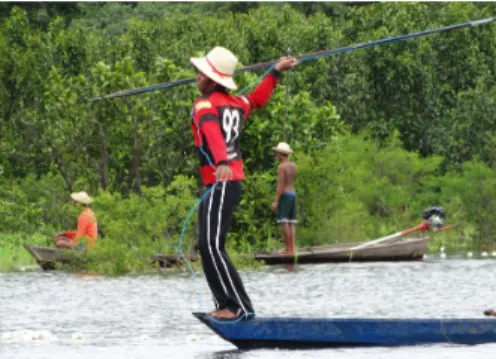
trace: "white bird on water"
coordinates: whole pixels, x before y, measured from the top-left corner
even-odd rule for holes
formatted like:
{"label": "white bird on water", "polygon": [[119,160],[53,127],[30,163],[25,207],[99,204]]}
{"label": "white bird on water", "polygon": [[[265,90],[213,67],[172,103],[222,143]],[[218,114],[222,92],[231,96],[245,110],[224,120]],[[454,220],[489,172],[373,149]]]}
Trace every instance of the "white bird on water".
{"label": "white bird on water", "polygon": [[473,253],[472,252],[468,252],[467,255],[468,258],[472,258],[473,257]]}

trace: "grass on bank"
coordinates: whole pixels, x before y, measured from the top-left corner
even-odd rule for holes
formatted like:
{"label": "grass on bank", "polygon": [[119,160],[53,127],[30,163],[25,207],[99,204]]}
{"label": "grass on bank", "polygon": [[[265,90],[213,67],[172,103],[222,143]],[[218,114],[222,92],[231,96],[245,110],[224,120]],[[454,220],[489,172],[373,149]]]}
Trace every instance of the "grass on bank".
{"label": "grass on bank", "polygon": [[[159,253],[177,254],[177,246],[171,245],[137,242],[133,245],[116,240],[106,238],[97,242],[96,246],[87,250],[83,261],[77,261],[73,264],[67,265],[58,265],[57,269],[69,272],[90,272],[107,275],[120,275],[130,273],[144,273],[157,272],[159,267],[157,263],[152,262],[153,255]],[[23,246],[24,243],[42,246],[54,247],[53,240],[45,235],[41,234],[26,235],[16,234],[0,235],[0,272],[15,271],[24,266],[36,265],[36,262]],[[470,233],[475,229],[465,228],[456,228],[445,232],[429,233],[429,253],[439,253],[442,246],[447,254],[457,254],[464,255],[468,252],[491,251],[495,248],[481,247],[470,239]],[[233,261],[238,268],[249,269],[259,269],[263,264],[246,255],[256,253],[256,249],[246,241],[237,245],[232,241],[228,241],[228,251]],[[267,250],[282,246],[281,238],[272,236],[266,240]],[[189,262],[193,270],[197,272],[202,272],[201,261]],[[167,271],[188,271],[187,265],[183,265],[177,268],[171,268]],[[182,249],[185,255],[191,254],[188,246]]]}
{"label": "grass on bank", "polygon": [[6,272],[15,270],[16,267],[36,265],[36,262],[23,246],[24,243],[27,243],[40,246],[52,246],[55,244],[50,242],[49,238],[45,235],[37,233],[31,235],[17,234],[0,234],[0,272]]}

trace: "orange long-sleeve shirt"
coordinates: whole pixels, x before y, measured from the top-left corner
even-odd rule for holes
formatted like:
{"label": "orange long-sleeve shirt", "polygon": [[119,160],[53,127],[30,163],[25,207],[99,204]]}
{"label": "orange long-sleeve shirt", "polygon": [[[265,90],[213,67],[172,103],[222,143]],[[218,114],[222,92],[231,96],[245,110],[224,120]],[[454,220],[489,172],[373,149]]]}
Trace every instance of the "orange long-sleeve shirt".
{"label": "orange long-sleeve shirt", "polygon": [[94,212],[90,208],[85,208],[78,217],[77,232],[65,232],[65,236],[74,238],[74,243],[77,243],[80,238],[85,237],[89,240],[87,243],[90,247],[94,245],[98,235],[98,229],[96,216]]}

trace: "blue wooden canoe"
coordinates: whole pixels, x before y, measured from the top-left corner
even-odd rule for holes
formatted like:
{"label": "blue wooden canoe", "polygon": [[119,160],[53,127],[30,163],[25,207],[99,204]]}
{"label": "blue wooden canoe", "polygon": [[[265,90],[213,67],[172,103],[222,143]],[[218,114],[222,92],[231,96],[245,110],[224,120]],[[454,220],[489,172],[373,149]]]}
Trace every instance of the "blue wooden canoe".
{"label": "blue wooden canoe", "polygon": [[232,321],[218,320],[204,313],[192,313],[200,320],[221,337],[241,349],[274,348],[301,349],[306,348],[339,347],[392,346],[421,345],[425,344],[446,343],[470,345],[496,342],[496,319],[358,319],[339,319],[258,317],[246,320]]}

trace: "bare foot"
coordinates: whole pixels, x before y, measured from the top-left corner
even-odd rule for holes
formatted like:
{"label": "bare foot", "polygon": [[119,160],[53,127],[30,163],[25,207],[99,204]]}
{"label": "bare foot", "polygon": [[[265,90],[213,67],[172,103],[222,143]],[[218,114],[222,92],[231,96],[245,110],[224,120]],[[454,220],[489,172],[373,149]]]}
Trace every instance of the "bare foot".
{"label": "bare foot", "polygon": [[229,310],[230,309],[222,309],[210,313],[211,316],[218,319],[236,319],[237,317],[237,315]]}
{"label": "bare foot", "polygon": [[212,316],[217,315],[215,314],[221,310],[222,309],[218,309],[213,311],[212,311],[208,313],[211,317]]}

